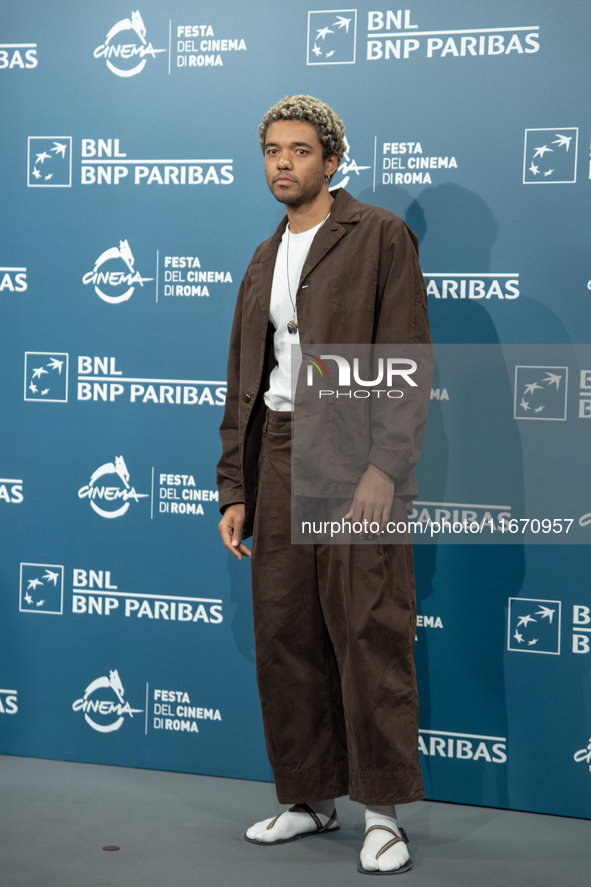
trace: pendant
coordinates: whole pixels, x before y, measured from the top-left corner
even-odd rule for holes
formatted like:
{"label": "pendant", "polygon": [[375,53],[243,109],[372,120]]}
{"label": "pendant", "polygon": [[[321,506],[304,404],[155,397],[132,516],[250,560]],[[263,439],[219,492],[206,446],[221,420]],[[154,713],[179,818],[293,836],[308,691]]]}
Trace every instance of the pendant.
{"label": "pendant", "polygon": [[293,318],[288,322],[287,327],[288,333],[291,335],[295,335],[298,329],[297,322]]}

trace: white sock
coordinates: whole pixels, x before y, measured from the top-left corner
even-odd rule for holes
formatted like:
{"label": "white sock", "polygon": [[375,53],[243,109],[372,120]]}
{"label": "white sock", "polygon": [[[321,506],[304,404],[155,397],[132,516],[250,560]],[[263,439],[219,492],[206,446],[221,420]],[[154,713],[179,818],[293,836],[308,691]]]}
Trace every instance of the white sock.
{"label": "white sock", "polygon": [[[314,821],[308,813],[298,808],[297,804],[281,814],[271,829],[268,828],[274,817],[256,823],[247,830],[246,835],[248,839],[269,843],[273,843],[279,840],[286,840],[299,834],[316,831],[316,826]],[[315,811],[323,827],[327,824],[335,809],[335,799],[328,800],[307,802],[308,806]],[[336,818],[330,830],[338,825]]]}
{"label": "white sock", "polygon": [[[360,855],[360,860],[363,868],[369,871],[392,871],[401,867],[408,861],[409,857],[407,846],[404,842],[399,842],[383,854],[376,860],[376,855],[383,846],[393,839],[393,835],[388,831],[380,829],[375,829],[366,837]],[[365,821],[366,831],[373,826],[384,826],[394,831],[396,835],[400,835],[397,822],[395,806],[367,806],[365,812]]]}

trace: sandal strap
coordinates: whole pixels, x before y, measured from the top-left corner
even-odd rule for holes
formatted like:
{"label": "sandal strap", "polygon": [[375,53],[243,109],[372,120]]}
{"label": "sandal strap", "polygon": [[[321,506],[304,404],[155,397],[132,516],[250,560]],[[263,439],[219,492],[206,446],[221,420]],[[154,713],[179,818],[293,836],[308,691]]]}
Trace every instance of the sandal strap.
{"label": "sandal strap", "polygon": [[371,831],[379,829],[390,832],[394,837],[381,848],[376,855],[376,859],[377,859],[399,842],[409,843],[409,839],[404,829],[400,828],[400,836],[392,829],[389,826],[375,825],[367,829],[365,833],[365,838]]}
{"label": "sandal strap", "polygon": [[271,830],[274,826],[282,814],[283,813],[280,813],[273,819],[272,820],[267,827],[267,830]]}
{"label": "sandal strap", "polygon": [[[322,832],[328,830],[335,821],[337,817],[336,806],[326,825],[322,825],[321,821],[315,811],[307,803],[302,803],[296,805],[309,815],[314,821],[318,832]],[[271,821],[267,827],[267,830],[272,829],[284,811],[279,814]]]}
{"label": "sandal strap", "polygon": [[323,827],[321,822],[315,811],[306,803],[302,803],[297,805],[313,819],[316,825],[317,831],[322,831]]}
{"label": "sandal strap", "polygon": [[399,842],[403,842],[403,838],[397,836],[388,842],[383,846],[380,849],[376,854],[376,860],[378,859],[386,852]]}
{"label": "sandal strap", "polygon": [[336,806],[331,816],[325,826],[324,826],[319,830],[322,831],[327,831],[337,819],[337,817]]}

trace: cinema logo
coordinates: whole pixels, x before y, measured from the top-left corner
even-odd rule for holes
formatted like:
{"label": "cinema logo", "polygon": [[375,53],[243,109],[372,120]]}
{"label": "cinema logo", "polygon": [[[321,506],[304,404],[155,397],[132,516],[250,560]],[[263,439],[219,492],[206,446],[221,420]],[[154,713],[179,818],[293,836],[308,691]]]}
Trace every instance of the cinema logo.
{"label": "cinema logo", "polygon": [[[140,74],[146,65],[148,58],[155,59],[157,55],[167,51],[163,49],[154,49],[151,42],[146,42],[146,28],[139,10],[131,13],[131,17],[120,20],[107,33],[104,43],[95,48],[94,57],[98,59],[104,58],[108,69],[118,77],[129,78]],[[125,34],[127,42],[123,43],[114,40],[121,34]]]}
{"label": "cinema logo", "polygon": [[476,761],[481,760],[487,763],[498,764],[503,764],[507,762],[507,738],[465,733],[419,729],[419,752],[426,756],[469,761]]}
{"label": "cinema logo", "polygon": [[[80,488],[78,492],[79,499],[88,498],[92,509],[103,518],[112,519],[121,517],[128,511],[131,501],[138,502],[142,498],[149,498],[149,494],[139,494],[129,482],[130,476],[123,456],[116,456],[114,462],[109,462],[102,465],[94,471],[88,484]],[[107,486],[96,482],[104,477],[118,478]],[[123,504],[118,505],[122,500]]]}
{"label": "cinema logo", "polygon": [[210,708],[192,705],[190,697],[186,691],[154,689],[153,694],[153,721],[153,729],[166,730],[177,732],[199,733],[198,721],[223,721],[219,709]]}
{"label": "cinema logo", "polygon": [[427,294],[437,299],[463,299],[476,300],[485,299],[514,300],[520,296],[518,273],[476,273],[452,274],[443,272],[433,273],[424,272],[424,277],[427,284]]}
{"label": "cinema logo", "polygon": [[133,294],[137,285],[143,288],[144,284],[151,281],[155,278],[143,278],[139,272],[134,268],[135,260],[127,240],[121,240],[118,247],[112,247],[103,252],[97,259],[91,272],[86,273],[82,279],[84,285],[93,285],[95,293],[101,300],[110,304],[119,304],[129,300]]}
{"label": "cinema logo", "polygon": [[75,568],[73,572],[72,613],[80,615],[108,617],[115,616],[171,622],[218,625],[223,623],[222,600],[203,597],[193,597],[177,595],[122,591],[113,583],[111,571],[82,569]]}
{"label": "cinema logo", "polygon": [[586,762],[588,766],[589,771],[591,772],[591,738],[590,738],[586,748],[581,749],[574,754],[574,760],[577,762]]}
{"label": "cinema logo", "polygon": [[83,711],[86,722],[97,732],[108,733],[119,730],[125,721],[125,715],[133,719],[133,715],[140,713],[144,710],[131,708],[129,704],[124,698],[124,689],[117,670],[109,672],[109,677],[103,676],[96,679],[87,686],[83,696],[75,701],[72,706],[74,711]]}
{"label": "cinema logo", "polygon": [[197,380],[133,377],[123,376],[123,371],[117,370],[116,357],[78,356],[78,367],[77,399],[81,401],[96,402],[100,401],[113,403],[121,396],[126,396],[130,403],[180,405],[198,405],[225,406],[226,382],[222,380]]}
{"label": "cinema logo", "polygon": [[[418,370],[417,362],[409,358],[378,358],[376,369],[377,374],[374,380],[361,379],[359,358],[353,358],[353,381],[359,388],[352,389],[351,376],[351,365],[349,360],[341,355],[333,354],[322,354],[318,357],[308,352],[302,352],[303,361],[307,363],[307,387],[314,387],[315,369],[320,375],[322,380],[329,380],[329,372],[325,362],[330,360],[336,362],[338,373],[338,389],[319,389],[319,398],[330,396],[363,399],[371,398],[372,393],[379,398],[383,394],[392,399],[400,399],[405,395],[402,390],[392,388],[394,382],[403,379],[410,387],[418,387],[417,382],[410,377]],[[384,382],[386,388],[376,388]],[[339,389],[350,389],[344,391]]]}

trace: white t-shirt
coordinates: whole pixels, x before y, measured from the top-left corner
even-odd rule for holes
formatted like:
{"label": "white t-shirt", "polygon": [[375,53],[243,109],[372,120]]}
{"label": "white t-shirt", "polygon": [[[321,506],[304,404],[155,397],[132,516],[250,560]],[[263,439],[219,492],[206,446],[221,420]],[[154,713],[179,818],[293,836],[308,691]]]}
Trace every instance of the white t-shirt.
{"label": "white t-shirt", "polygon": [[[264,396],[265,403],[268,408],[277,411],[293,411],[291,384],[292,358],[292,346],[300,344],[299,330],[294,334],[288,333],[287,326],[293,315],[301,273],[315,235],[326,219],[315,227],[298,234],[291,233],[287,225],[278,249],[274,271],[270,303],[269,318],[275,329],[273,340],[277,366],[272,370],[268,389]],[[289,239],[289,276],[291,292],[291,300],[287,284],[288,254],[288,237]],[[301,363],[301,353],[298,348],[298,362]]]}

